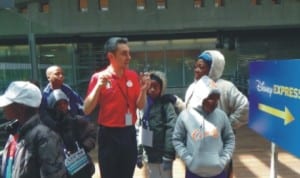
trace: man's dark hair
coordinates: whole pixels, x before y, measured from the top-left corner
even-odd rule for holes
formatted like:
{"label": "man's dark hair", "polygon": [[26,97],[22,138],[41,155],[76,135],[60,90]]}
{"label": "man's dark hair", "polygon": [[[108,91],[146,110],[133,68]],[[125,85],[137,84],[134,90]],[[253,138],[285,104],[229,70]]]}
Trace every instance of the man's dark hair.
{"label": "man's dark hair", "polygon": [[115,52],[117,48],[117,45],[120,44],[126,44],[128,43],[128,39],[123,37],[112,37],[108,39],[104,45],[104,56],[106,57],[109,51],[110,52]]}

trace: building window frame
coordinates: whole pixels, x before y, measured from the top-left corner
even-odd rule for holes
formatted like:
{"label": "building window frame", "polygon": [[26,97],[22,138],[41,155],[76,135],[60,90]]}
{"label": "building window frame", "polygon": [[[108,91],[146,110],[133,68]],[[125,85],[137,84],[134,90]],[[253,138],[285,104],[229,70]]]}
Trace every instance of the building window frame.
{"label": "building window frame", "polygon": [[261,5],[261,0],[251,0],[251,4],[254,5]]}
{"label": "building window frame", "polygon": [[223,7],[225,4],[224,0],[215,0],[215,7]]}
{"label": "building window frame", "polygon": [[78,0],[79,11],[82,12],[87,12],[88,10],[88,0]]}
{"label": "building window frame", "polygon": [[136,4],[137,10],[145,10],[146,6],[146,4],[145,0],[136,0]]}
{"label": "building window frame", "polygon": [[162,10],[167,9],[167,0],[156,0],[156,7],[158,10]]}
{"label": "building window frame", "polygon": [[109,9],[109,0],[98,0],[99,5],[99,9],[102,11],[108,11]]}
{"label": "building window frame", "polygon": [[277,5],[281,3],[281,0],[272,0],[272,3],[275,5]]}
{"label": "building window frame", "polygon": [[204,7],[204,0],[194,0],[194,5],[193,3],[194,7],[195,8],[200,8]]}
{"label": "building window frame", "polygon": [[49,13],[50,8],[49,3],[50,2],[41,2],[40,5],[40,12],[45,13]]}

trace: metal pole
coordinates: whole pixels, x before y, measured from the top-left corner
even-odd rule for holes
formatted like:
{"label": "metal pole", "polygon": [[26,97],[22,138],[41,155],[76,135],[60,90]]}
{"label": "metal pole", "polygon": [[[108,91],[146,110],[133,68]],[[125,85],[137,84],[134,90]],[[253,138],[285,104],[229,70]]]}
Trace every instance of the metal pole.
{"label": "metal pole", "polygon": [[270,178],[277,178],[277,167],[278,157],[278,153],[276,149],[276,146],[272,141],[271,146],[271,159],[270,174]]}
{"label": "metal pole", "polygon": [[38,64],[36,56],[36,44],[35,35],[32,31],[32,23],[31,14],[29,11],[28,16],[28,36],[29,54],[29,61],[31,62],[32,76],[31,76],[33,80],[38,80]]}
{"label": "metal pole", "polygon": [[28,37],[29,51],[30,49],[29,54],[29,58],[31,62],[32,75],[32,79],[37,80],[38,80],[38,65],[36,55],[36,48],[35,37],[34,33],[30,32],[29,31]]}

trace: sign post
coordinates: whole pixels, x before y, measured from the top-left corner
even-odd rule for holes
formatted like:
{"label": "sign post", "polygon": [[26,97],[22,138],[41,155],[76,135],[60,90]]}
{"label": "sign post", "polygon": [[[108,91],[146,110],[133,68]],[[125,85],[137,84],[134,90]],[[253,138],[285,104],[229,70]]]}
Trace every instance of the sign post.
{"label": "sign post", "polygon": [[276,178],[277,176],[277,169],[278,157],[278,153],[276,149],[276,146],[272,141],[271,146],[271,159],[270,174],[270,178]]}

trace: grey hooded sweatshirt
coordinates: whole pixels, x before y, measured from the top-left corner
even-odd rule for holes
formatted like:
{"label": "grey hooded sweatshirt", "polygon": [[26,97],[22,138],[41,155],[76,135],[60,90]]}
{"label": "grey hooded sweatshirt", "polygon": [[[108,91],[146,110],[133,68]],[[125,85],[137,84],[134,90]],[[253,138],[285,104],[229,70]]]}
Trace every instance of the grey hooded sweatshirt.
{"label": "grey hooded sweatshirt", "polygon": [[[232,82],[221,78],[224,70],[225,64],[225,60],[224,55],[220,52],[216,50],[207,50],[202,53],[209,53],[212,58],[212,62],[208,76],[215,81],[217,85],[221,92],[219,103],[218,107],[224,111],[227,115],[233,128],[237,129],[242,126],[247,124],[248,120],[249,104],[247,97],[241,92],[238,89]],[[186,102],[192,93],[193,93],[196,81],[193,82],[188,88],[186,93],[185,100]]]}
{"label": "grey hooded sweatshirt", "polygon": [[221,109],[217,108],[212,113],[206,113],[202,108],[202,101],[206,98],[213,92],[220,92],[212,86],[207,85],[205,81],[207,80],[214,83],[213,81],[206,76],[203,76],[196,84],[197,89],[192,96],[191,101],[199,101],[197,102],[192,102],[193,104],[185,110],[182,111],[178,117],[174,130],[173,137],[173,144],[176,151],[179,156],[183,161],[188,169],[195,174],[204,177],[216,176],[222,172],[231,159],[235,148],[235,136],[227,116]]}

